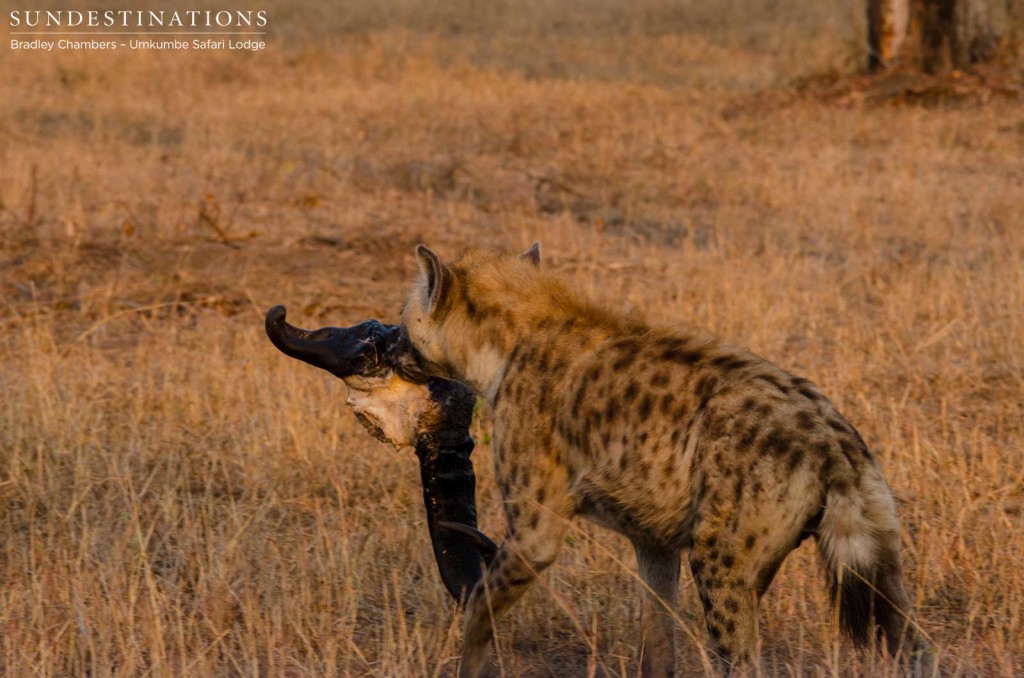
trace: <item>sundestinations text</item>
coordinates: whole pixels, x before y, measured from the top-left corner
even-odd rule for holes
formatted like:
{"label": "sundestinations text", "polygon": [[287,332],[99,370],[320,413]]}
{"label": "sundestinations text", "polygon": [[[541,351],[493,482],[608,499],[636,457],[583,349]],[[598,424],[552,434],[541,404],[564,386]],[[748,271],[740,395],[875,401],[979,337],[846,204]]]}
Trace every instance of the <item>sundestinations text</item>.
{"label": "sundestinations text", "polygon": [[39,10],[16,10],[9,13],[9,24],[11,28],[62,28],[66,27],[143,28],[176,27],[199,28],[259,28],[267,26],[268,20],[266,11],[260,11],[164,10],[57,10],[53,11]]}

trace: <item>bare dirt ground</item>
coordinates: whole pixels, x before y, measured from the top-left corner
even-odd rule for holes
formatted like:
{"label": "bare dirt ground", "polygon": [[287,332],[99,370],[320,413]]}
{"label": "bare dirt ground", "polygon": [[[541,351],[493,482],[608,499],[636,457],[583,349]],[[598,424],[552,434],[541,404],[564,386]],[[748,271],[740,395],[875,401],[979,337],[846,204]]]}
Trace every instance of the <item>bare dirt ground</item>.
{"label": "bare dirt ground", "polygon": [[[919,619],[950,675],[1012,675],[1024,670],[1024,130],[1018,64],[1005,66],[999,91],[981,96],[881,97],[853,75],[857,29],[851,4],[733,3],[712,9],[648,1],[627,11],[596,2],[586,21],[559,3],[498,4],[489,19],[466,7],[356,5],[338,16],[305,5],[279,7],[267,53],[1,54],[0,74],[0,674],[8,676],[452,675],[458,662],[459,622],[436,575],[425,530],[415,461],[370,439],[345,408],[342,383],[277,353],[263,335],[262,313],[285,302],[295,323],[345,325],[370,317],[394,323],[415,268],[411,249],[421,241],[450,257],[469,246],[523,248],[540,239],[545,263],[612,307],[713,329],[821,385],[876,451],[898,500],[905,529],[903,549]],[[635,675],[639,603],[632,552],[623,538],[579,522],[559,562],[499,628],[499,659],[505,675]],[[893,675],[897,666],[873,653],[857,653],[833,632],[816,556],[808,542],[787,560],[762,607],[763,672],[770,675]],[[703,673],[705,631],[693,585],[683,576],[680,671]],[[486,410],[475,425],[482,525],[496,536],[504,529],[490,467]]]}

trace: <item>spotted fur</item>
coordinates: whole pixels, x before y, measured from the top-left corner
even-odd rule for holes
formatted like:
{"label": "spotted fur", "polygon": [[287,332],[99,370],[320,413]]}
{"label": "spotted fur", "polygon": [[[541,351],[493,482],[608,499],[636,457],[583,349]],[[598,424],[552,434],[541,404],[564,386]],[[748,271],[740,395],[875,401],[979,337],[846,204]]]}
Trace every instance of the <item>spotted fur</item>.
{"label": "spotted fur", "polygon": [[403,312],[403,327],[431,373],[464,381],[494,406],[494,464],[508,522],[508,536],[467,606],[461,676],[485,674],[493,624],[559,554],[570,518],[580,514],[631,539],[645,583],[642,665],[644,675],[672,675],[674,668],[674,625],[671,610],[676,601],[681,551],[686,551],[705,614],[712,650],[726,667],[751,658],[757,643],[757,605],[785,556],[808,536],[816,537],[843,628],[862,644],[878,629],[893,652],[923,648],[914,629],[899,558],[900,530],[893,500],[878,464],[855,429],[809,381],[792,375],[757,356],[703,332],[657,327],[607,310],[575,294],[560,278],[539,268],[538,246],[519,256],[472,251],[446,266],[426,247],[416,249],[422,271]]}

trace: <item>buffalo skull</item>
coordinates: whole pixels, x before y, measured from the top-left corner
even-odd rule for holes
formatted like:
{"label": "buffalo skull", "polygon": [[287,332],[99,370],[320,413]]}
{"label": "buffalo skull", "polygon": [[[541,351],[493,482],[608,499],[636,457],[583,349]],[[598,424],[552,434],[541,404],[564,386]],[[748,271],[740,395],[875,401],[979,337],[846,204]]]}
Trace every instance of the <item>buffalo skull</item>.
{"label": "buffalo skull", "polygon": [[475,442],[468,432],[476,399],[470,390],[458,382],[426,377],[417,366],[417,355],[397,327],[369,320],[347,328],[328,327],[309,332],[286,323],[286,308],[277,305],[266,314],[265,329],[272,343],[285,354],[326,370],[343,380],[349,389],[347,403],[371,435],[398,448],[414,447],[419,460],[429,534],[441,578],[451,595],[464,604],[496,549],[495,543],[476,529],[475,477],[470,457]]}

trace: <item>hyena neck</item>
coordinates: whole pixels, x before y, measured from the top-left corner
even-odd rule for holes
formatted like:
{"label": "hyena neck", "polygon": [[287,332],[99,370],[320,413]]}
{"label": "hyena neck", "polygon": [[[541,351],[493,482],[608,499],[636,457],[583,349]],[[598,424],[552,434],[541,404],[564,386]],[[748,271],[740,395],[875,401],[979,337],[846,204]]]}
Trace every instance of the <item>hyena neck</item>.
{"label": "hyena neck", "polygon": [[460,365],[462,374],[460,379],[489,403],[493,404],[494,399],[503,378],[508,361],[507,353],[487,342],[479,346],[466,351]]}
{"label": "hyena neck", "polygon": [[507,364],[517,346],[546,337],[568,333],[585,333],[587,328],[597,330],[621,323],[617,316],[578,296],[556,277],[528,271],[510,283],[506,279],[492,285],[481,279],[460,280],[459,309],[448,321],[445,328],[450,358],[457,377],[492,404],[504,377]]}
{"label": "hyena neck", "polygon": [[494,398],[502,382],[512,351],[529,331],[529,324],[508,314],[496,315],[491,316],[485,315],[481,318],[467,318],[449,329],[448,343],[451,365],[458,379],[472,388],[476,394],[493,404]]}

